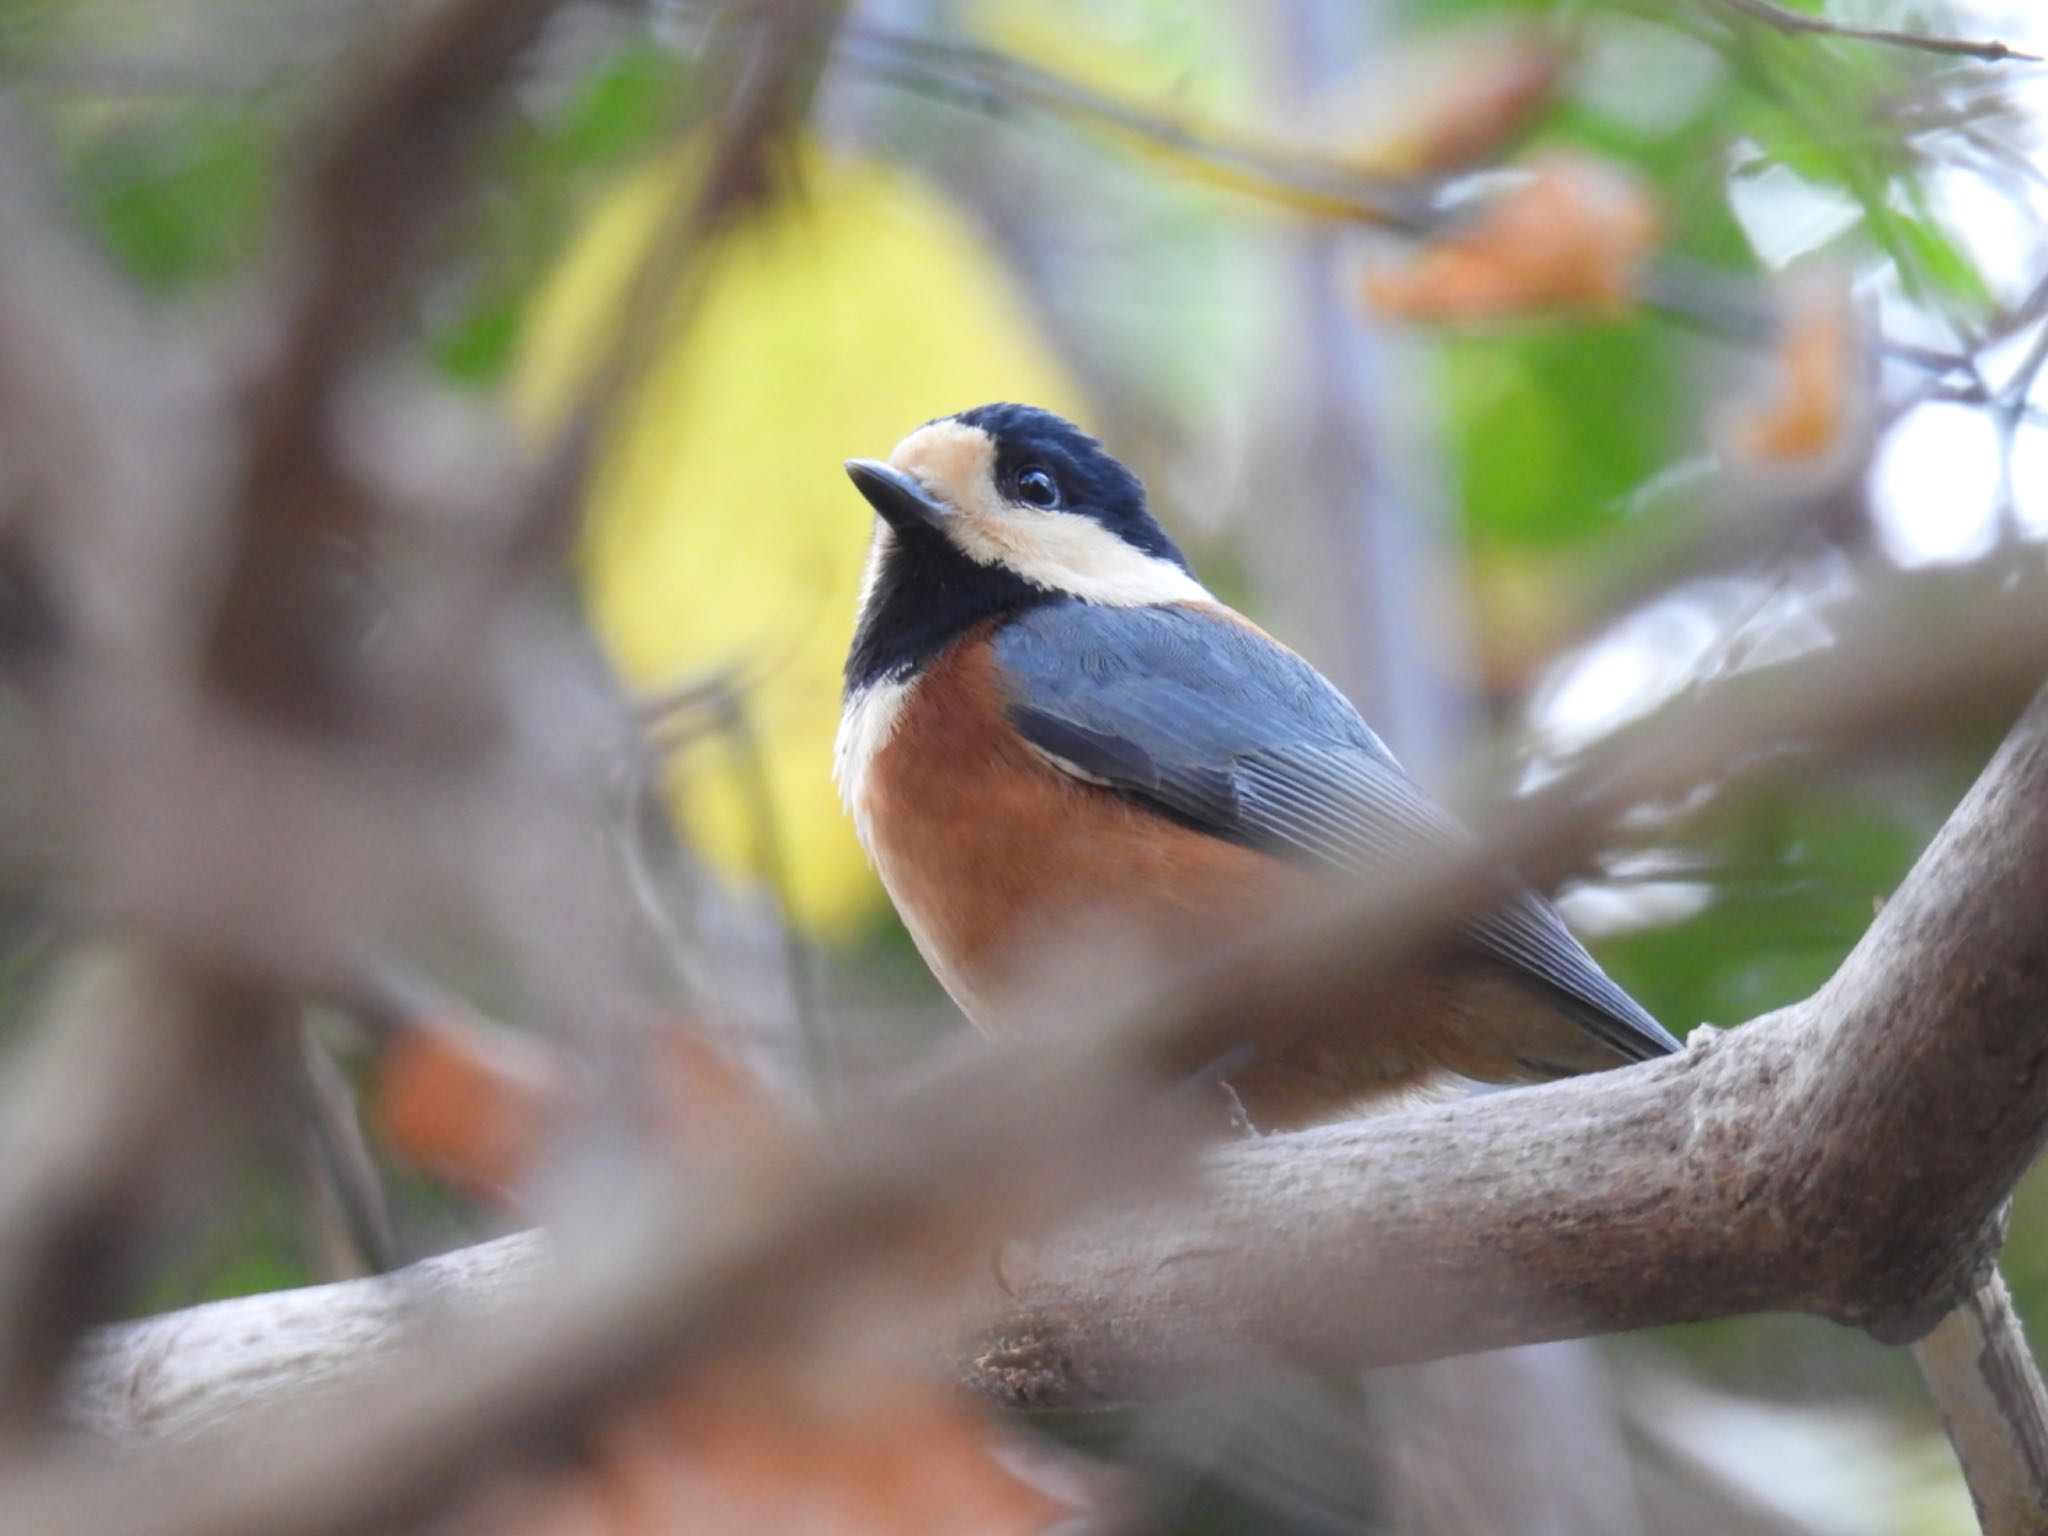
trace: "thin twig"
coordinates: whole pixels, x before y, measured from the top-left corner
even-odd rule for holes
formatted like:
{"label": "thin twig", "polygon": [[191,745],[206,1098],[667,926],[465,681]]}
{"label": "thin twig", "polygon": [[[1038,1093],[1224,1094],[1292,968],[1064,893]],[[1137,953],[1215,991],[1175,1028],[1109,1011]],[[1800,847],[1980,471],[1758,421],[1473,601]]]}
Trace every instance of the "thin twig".
{"label": "thin twig", "polygon": [[[935,41],[867,26],[849,26],[840,47],[847,63],[882,80],[994,116],[1020,106],[1107,130],[1115,140],[1155,151],[1159,163],[1178,175],[1218,184],[1289,210],[1351,220],[1426,240],[1472,211],[1448,196],[1442,180],[1399,181],[1372,176],[1338,158],[1302,146],[1263,142],[1200,120],[1127,102],[989,49]],[[1635,297],[1652,313],[1742,346],[1769,346],[1778,333],[1771,305],[1751,287],[1741,287],[1700,263],[1665,255],[1650,261],[1638,279]],[[1872,343],[1880,355],[1938,376],[1969,368],[1968,355],[1880,337]]]}
{"label": "thin twig", "polygon": [[825,1112],[837,1108],[838,1063],[809,948],[795,924],[793,862],[769,777],[769,760],[748,711],[746,695],[738,690],[726,690],[716,701],[717,725],[735,760],[733,765],[751,834],[753,859],[778,907],[775,917],[789,1004],[797,1036],[805,1100]]}
{"label": "thin twig", "polygon": [[2012,48],[2003,42],[1936,37],[1883,28],[1836,22],[1789,9],[1773,0],[1717,0],[1721,4],[1756,19],[1785,34],[1832,36],[1942,55],[1967,57],[1987,62],[2017,61],[2040,62],[2042,56]]}
{"label": "thin twig", "polygon": [[1267,143],[1206,121],[1121,99],[992,49],[933,39],[857,24],[845,29],[843,49],[850,63],[910,87],[936,87],[957,102],[982,107],[1020,105],[1082,123],[1159,152],[1184,173],[1198,168],[1210,179],[1301,209],[1305,208],[1420,236],[1442,226],[1447,215],[1436,203],[1438,184],[1431,180],[1399,180],[1373,175],[1342,159],[1301,146]]}
{"label": "thin twig", "polygon": [[385,1271],[395,1266],[396,1252],[388,1201],[376,1163],[366,1140],[350,1082],[309,1025],[303,1025],[282,1047],[299,1060],[279,1062],[277,1073],[291,1124],[286,1126],[305,1191],[307,1236],[319,1278],[336,1278]]}
{"label": "thin twig", "polygon": [[840,22],[846,0],[763,0],[756,13],[732,24],[721,38],[723,59],[714,59],[707,70],[725,91],[706,116],[718,127],[700,175],[678,175],[675,189],[613,315],[611,337],[566,421],[560,425],[508,547],[504,563],[515,573],[553,564],[571,543],[591,469],[611,422],[666,348],[672,347],[694,311],[709,273],[712,241],[749,208],[758,205],[776,184],[775,161],[807,111]]}
{"label": "thin twig", "polygon": [[2048,1531],[2048,1393],[2002,1277],[1994,1271],[1969,1298],[1911,1350],[1939,1409],[1975,1505],[1984,1536],[2044,1536]]}
{"label": "thin twig", "polygon": [[700,168],[673,155],[667,199],[608,320],[608,333],[491,550],[444,597],[427,648],[453,677],[472,675],[506,605],[556,576],[580,529],[593,469],[634,394],[659,359],[681,339],[711,278],[719,236],[778,185],[778,158],[808,109],[844,7],[844,0],[767,0],[749,15],[727,23],[702,71],[716,92],[691,125],[714,124]]}

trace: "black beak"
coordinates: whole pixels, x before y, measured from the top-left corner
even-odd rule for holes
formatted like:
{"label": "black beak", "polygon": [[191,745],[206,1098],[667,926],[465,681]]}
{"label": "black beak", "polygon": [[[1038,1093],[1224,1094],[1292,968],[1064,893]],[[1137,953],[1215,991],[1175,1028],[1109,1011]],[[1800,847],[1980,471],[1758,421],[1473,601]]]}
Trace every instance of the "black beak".
{"label": "black beak", "polygon": [[888,465],[869,459],[846,460],[844,467],[858,490],[893,528],[902,529],[918,524],[935,526],[951,515],[951,510],[928,492],[911,476]]}

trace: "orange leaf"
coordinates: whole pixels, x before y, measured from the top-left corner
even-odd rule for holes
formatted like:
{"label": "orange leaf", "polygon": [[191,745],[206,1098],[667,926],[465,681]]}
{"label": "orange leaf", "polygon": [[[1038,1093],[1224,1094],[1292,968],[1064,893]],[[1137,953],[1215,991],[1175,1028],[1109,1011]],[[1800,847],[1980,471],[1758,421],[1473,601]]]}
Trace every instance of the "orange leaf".
{"label": "orange leaf", "polygon": [[373,1091],[375,1118],[383,1137],[401,1155],[469,1192],[499,1197],[517,1184],[536,1156],[549,1122],[567,1099],[566,1080],[544,1046],[505,1031],[442,1018],[410,1021],[381,1059]]}
{"label": "orange leaf", "polygon": [[659,1036],[652,1064],[661,1131],[670,1144],[688,1155],[712,1155],[728,1152],[744,1139],[763,1151],[762,1144],[788,1128],[788,1118],[755,1077],[746,1072],[699,1034],[677,1027]]}
{"label": "orange leaf", "polygon": [[1425,176],[1460,170],[1492,157],[1524,131],[1553,99],[1569,53],[1553,33],[1536,27],[1486,25],[1457,29],[1427,48],[1407,50],[1395,60],[1380,62],[1355,88],[1370,118],[1345,134],[1351,158],[1380,175]]}
{"label": "orange leaf", "polygon": [[1731,403],[1719,424],[1722,447],[1734,458],[1764,465],[1812,462],[1831,454],[1851,436],[1862,405],[1860,341],[1848,292],[1841,280],[1816,278],[1789,287],[1779,340],[1772,357],[1772,374],[1760,401]]}
{"label": "orange leaf", "polygon": [[1528,178],[1498,194],[1471,219],[1422,249],[1405,269],[1370,271],[1365,278],[1365,298],[1383,314],[1418,320],[1473,320],[1577,310],[1621,312],[1632,304],[1636,276],[1655,241],[1660,223],[1654,199],[1644,183],[1617,164],[1577,154],[1554,154],[1531,164]]}
{"label": "orange leaf", "polygon": [[495,1498],[473,1512],[469,1529],[499,1536],[655,1536],[769,1532],[788,1536],[1036,1536],[1100,1504],[1099,1478],[1083,1472],[1079,1463],[1001,1430],[971,1405],[922,1378],[885,1365],[830,1394],[808,1389],[787,1370],[718,1370],[686,1391],[632,1412],[599,1436],[585,1465],[536,1490]]}
{"label": "orange leaf", "polygon": [[1517,135],[1552,100],[1565,57],[1555,45],[1535,34],[1525,34],[1515,46],[1497,49],[1477,57],[1459,89],[1444,89],[1425,105],[1403,137],[1407,171],[1412,174],[1438,173],[1462,168],[1486,158]]}
{"label": "orange leaf", "polygon": [[[531,1169],[552,1130],[574,1109],[576,1089],[550,1043],[481,1022],[426,1018],[405,1021],[380,1063],[373,1091],[376,1124],[395,1152],[472,1195],[504,1201]],[[784,1166],[766,1144],[788,1128],[788,1119],[759,1083],[701,1036],[679,1023],[650,1036],[648,1094],[637,1107],[646,1114],[646,1128],[682,1156],[726,1156],[744,1141],[765,1170]]]}

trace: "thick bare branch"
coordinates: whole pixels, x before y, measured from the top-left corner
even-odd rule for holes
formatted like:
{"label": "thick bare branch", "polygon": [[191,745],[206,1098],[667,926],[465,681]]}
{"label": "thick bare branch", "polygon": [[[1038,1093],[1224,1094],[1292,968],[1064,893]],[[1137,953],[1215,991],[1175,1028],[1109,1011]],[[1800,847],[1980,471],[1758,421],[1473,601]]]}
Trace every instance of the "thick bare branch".
{"label": "thick bare branch", "polygon": [[336,671],[349,653],[333,561],[362,538],[372,520],[373,502],[348,465],[333,419],[337,399],[359,363],[386,339],[394,314],[435,234],[459,202],[480,141],[497,123],[518,62],[560,0],[444,0],[381,57],[326,134],[300,189],[294,237],[282,255],[287,290],[274,338],[247,386],[252,419],[221,603],[207,653],[210,675],[227,692],[277,717],[314,718],[337,709]]}
{"label": "thick bare branch", "polygon": [[385,1359],[435,1317],[471,1317],[479,1309],[505,1306],[544,1275],[549,1253],[539,1233],[521,1233],[416,1263],[401,1273],[211,1304],[100,1332],[80,1357],[63,1411],[71,1422],[120,1445],[174,1444],[317,1394],[323,1387]]}
{"label": "thick bare branch", "polygon": [[1898,1340],[1918,1336],[1983,1283],[1995,1251],[1996,1212],[2048,1132],[2048,955],[2039,914],[2048,910],[2048,696],[2032,710],[1834,980],[1810,1001],[1641,1069],[1261,1141],[1218,1158],[1202,1200],[1086,1233],[1004,1266],[1010,1298],[988,1298],[1003,1320],[974,1342],[969,1381],[998,1401],[1039,1406],[1112,1403],[1263,1365],[1330,1370],[1552,1338],[1767,1310],[1813,1310]]}
{"label": "thick bare branch", "polygon": [[[1131,1154],[1160,1143],[1160,1118],[1128,1081],[1076,1075],[1070,1056],[1011,1062],[1005,1072],[961,1072],[920,1101],[921,1123],[899,1114],[871,1116],[839,1142],[833,1161],[794,1163],[773,1190],[726,1180],[722,1199],[672,1185],[602,1247],[558,1266],[530,1298],[518,1287],[478,1286],[459,1316],[435,1312],[431,1331],[408,1319],[403,1349],[335,1370],[309,1393],[263,1393],[264,1413],[239,1413],[183,1456],[109,1468],[99,1456],[59,1457],[15,1471],[0,1487],[13,1536],[119,1529],[140,1536],[266,1536],[285,1528],[306,1536],[379,1528],[418,1513],[509,1446],[576,1441],[600,1412],[678,1373],[801,1339],[818,1300],[852,1279],[921,1286],[994,1240],[997,1215],[1068,1208],[1083,1195],[1123,1192],[1150,1172],[1150,1159]],[[278,1327],[237,1374],[281,1383],[288,1375],[273,1351],[292,1348],[293,1327]],[[335,1305],[378,1328],[391,1309],[353,1306],[369,1286],[390,1297],[387,1278],[326,1287]],[[205,1370],[181,1372],[180,1421],[194,1427],[210,1420]],[[92,1422],[108,1423],[104,1392],[82,1378],[72,1408]],[[102,1336],[131,1385],[165,1368],[158,1359],[137,1379],[116,1334]],[[236,1316],[224,1311],[206,1319],[207,1337],[238,1337]],[[531,1279],[534,1266],[515,1249],[500,1252],[514,1278]],[[324,1343],[301,1354],[334,1366],[343,1356]],[[952,1155],[934,1164],[935,1144]]]}

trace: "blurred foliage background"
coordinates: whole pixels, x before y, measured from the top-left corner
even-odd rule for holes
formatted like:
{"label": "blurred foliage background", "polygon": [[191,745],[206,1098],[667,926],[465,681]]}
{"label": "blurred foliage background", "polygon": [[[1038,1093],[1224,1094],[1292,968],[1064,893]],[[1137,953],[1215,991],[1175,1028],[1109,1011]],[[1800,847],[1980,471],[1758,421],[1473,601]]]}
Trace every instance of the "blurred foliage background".
{"label": "blurred foliage background", "polygon": [[[936,415],[989,399],[1026,399],[1078,417],[1135,466],[1210,582],[1338,678],[1420,778],[1453,795],[1496,773],[1539,775],[1597,732],[1716,672],[1801,648],[1870,564],[1942,565],[2048,533],[2048,467],[2032,397],[2048,263],[2038,139],[2047,93],[2040,70],[1781,30],[1725,0],[1258,0],[880,0],[855,6],[816,87],[805,140],[692,270],[686,302],[650,318],[634,286],[704,158],[690,127],[712,10],[682,3],[571,6],[536,60],[486,198],[466,216],[407,363],[511,409],[537,445],[628,352],[630,381],[604,425],[578,566],[595,630],[627,685],[677,728],[664,792],[678,832],[750,923],[789,923],[793,991],[849,1075],[901,1062],[951,1021],[862,861],[829,782],[830,736],[869,522],[838,468]],[[124,267],[195,324],[213,319],[261,268],[292,133],[347,63],[358,8],[200,0],[4,0],[0,68],[62,149],[68,192]],[[1614,973],[1671,1026],[1737,1022],[1807,994],[1833,970],[1984,759],[1993,736],[1917,741],[1873,764],[1833,761],[1770,792],[1656,809],[1563,899]],[[1715,1529],[1940,1533],[1971,1528],[1938,1428],[1903,1358],[1817,1322],[1764,1319],[1631,1338],[1600,1350],[1652,1503],[1709,1471],[1729,1503]],[[1595,166],[1656,231],[1624,294],[1540,292],[1517,306],[1420,296],[1408,187],[1454,198],[1551,163]],[[1311,1424],[1349,1423],[1357,1395],[1339,1389],[1211,1418],[1243,1433],[1235,1474],[1189,1468],[1173,1530],[1347,1530],[1373,1493],[1339,1451],[1308,1469]],[[254,1175],[234,1220],[153,1303],[279,1286],[313,1276],[289,1191]],[[2048,26],[2025,5],[1842,2],[1835,19],[2040,46]],[[2016,1209],[2006,1270],[2039,1337],[2048,1336],[2048,1186],[2035,1182]],[[441,1241],[476,1219],[415,1180],[403,1205],[411,1245]],[[1143,1466],[1165,1440],[1156,1418],[1073,1430]],[[1391,190],[1377,212],[1329,195],[1330,168]],[[1805,371],[1788,337],[1817,334],[1822,361]],[[715,718],[691,705],[707,681],[721,682]],[[1774,448],[1803,409],[1821,425]]]}

